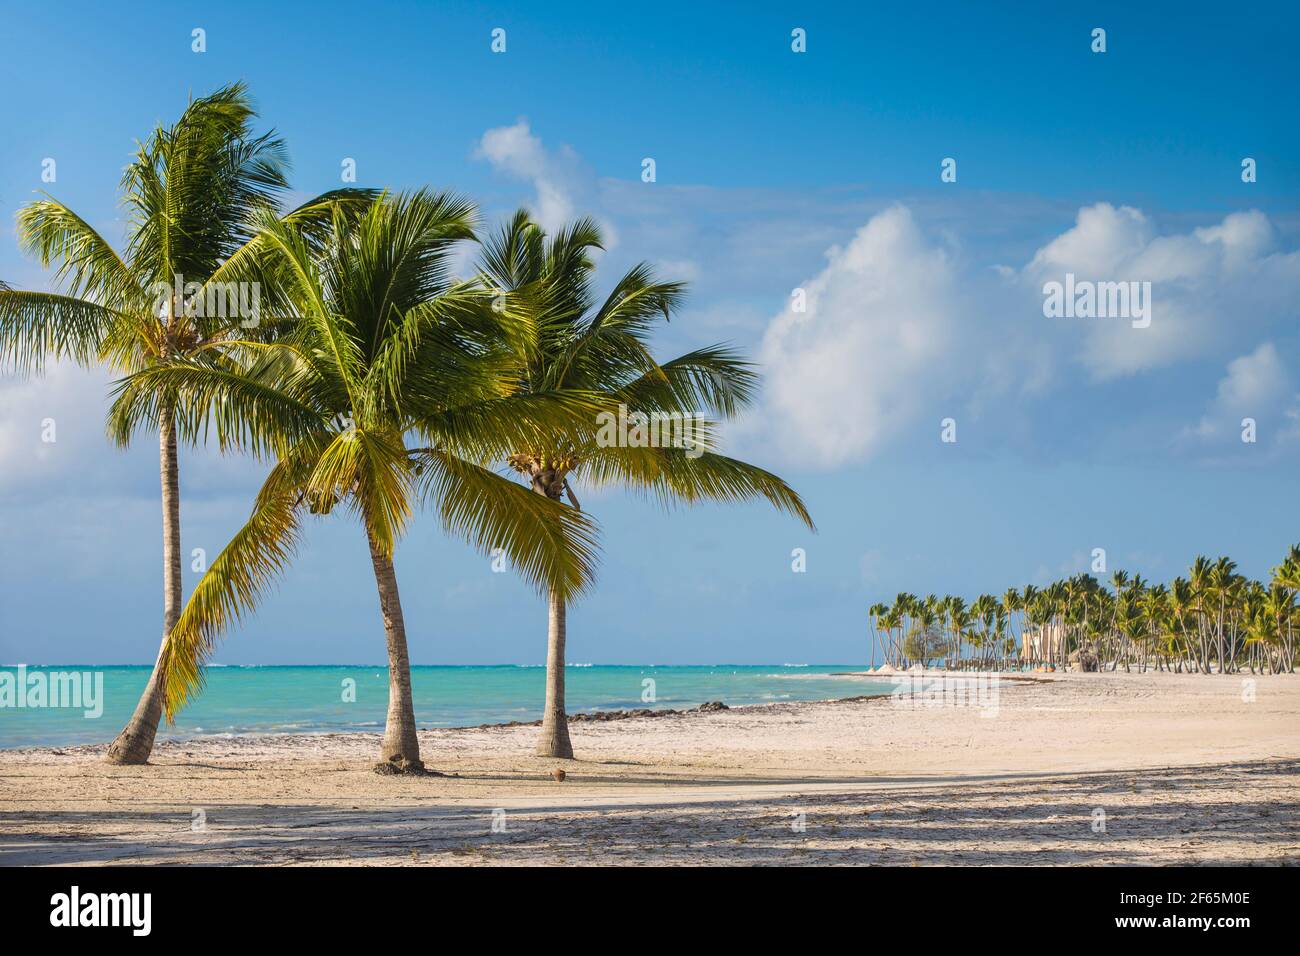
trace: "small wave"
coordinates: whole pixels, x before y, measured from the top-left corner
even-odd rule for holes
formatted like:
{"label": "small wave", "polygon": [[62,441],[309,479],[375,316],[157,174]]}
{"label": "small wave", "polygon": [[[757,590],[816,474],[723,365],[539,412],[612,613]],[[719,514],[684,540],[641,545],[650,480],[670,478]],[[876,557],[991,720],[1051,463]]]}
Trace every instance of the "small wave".
{"label": "small wave", "polygon": [[792,674],[772,673],[763,675],[764,679],[768,678],[778,680],[782,680],[786,679],[804,681],[829,678],[835,675],[821,673],[799,674]]}

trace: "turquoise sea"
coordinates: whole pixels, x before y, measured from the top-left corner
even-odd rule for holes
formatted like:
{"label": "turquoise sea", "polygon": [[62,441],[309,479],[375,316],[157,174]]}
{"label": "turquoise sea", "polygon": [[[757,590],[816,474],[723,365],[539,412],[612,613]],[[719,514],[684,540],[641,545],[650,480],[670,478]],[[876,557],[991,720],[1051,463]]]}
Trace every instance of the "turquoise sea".
{"label": "turquoise sea", "polygon": [[[207,670],[207,684],[200,697],[178,716],[175,727],[161,727],[160,736],[174,739],[200,736],[382,731],[387,706],[387,670],[385,666],[330,665],[326,666],[213,666]],[[834,673],[863,668],[859,665],[738,665],[674,666],[570,665],[565,673],[569,713],[632,708],[682,709],[719,699],[730,706],[891,693],[890,682],[830,677]],[[16,667],[0,667],[0,748],[101,743],[111,740],[129,717],[148,678],[149,667],[64,665],[26,668],[27,683],[49,681],[49,674],[87,673],[91,692],[102,676],[102,702],[96,697],[98,716],[88,715],[84,699],[79,707],[20,706],[1,692],[17,685]],[[499,665],[495,666],[415,666],[412,671],[416,717],[420,728],[450,727],[540,719],[544,695],[544,667]],[[642,699],[652,687],[654,700]]]}

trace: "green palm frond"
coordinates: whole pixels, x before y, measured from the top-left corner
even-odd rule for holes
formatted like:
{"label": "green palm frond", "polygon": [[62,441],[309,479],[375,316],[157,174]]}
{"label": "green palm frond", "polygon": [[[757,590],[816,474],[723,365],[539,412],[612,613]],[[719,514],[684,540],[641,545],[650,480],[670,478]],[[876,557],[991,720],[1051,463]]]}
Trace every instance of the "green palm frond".
{"label": "green palm frond", "polygon": [[[660,365],[648,343],[657,320],[668,319],[684,298],[684,284],[659,280],[644,262],[625,273],[599,306],[592,294],[594,266],[591,250],[603,247],[598,226],[583,219],[549,236],[522,210],[485,243],[480,270],[484,286],[498,291],[505,306],[495,312],[504,330],[498,341],[517,364],[518,393],[554,397],[579,389],[603,405],[600,414],[635,416],[643,429],[660,433],[646,441],[609,441],[602,421],[593,436],[589,428],[557,429],[544,439],[520,442],[508,461],[540,487],[571,489],[566,474],[602,485],[625,485],[648,493],[664,502],[763,500],[813,526],[800,497],[777,476],[751,465],[714,453],[717,423],[699,416],[732,417],[753,401],[759,380],[752,366],[724,344],[702,348]],[[665,426],[673,436],[669,443],[662,440]]]}
{"label": "green palm frond", "polygon": [[267,588],[286,569],[298,544],[302,503],[293,463],[281,463],[273,469],[258,496],[251,516],[204,573],[166,641],[159,662],[164,688],[164,708],[168,721],[203,687],[203,663],[210,658],[221,635],[250,611]]}
{"label": "green palm frond", "polygon": [[146,308],[149,301],[149,292],[138,273],[129,267],[107,241],[82,218],[57,200],[49,197],[23,206],[17,214],[17,227],[20,246],[47,267],[55,263],[54,280],[69,297],[84,299],[122,313],[133,313]]}
{"label": "green palm frond", "polygon": [[751,363],[744,361],[737,352],[726,346],[716,345],[693,351],[663,364],[629,384],[622,391],[622,399],[630,407],[651,410],[691,409],[704,411],[725,417],[733,417],[752,402],[756,394],[758,378]]}
{"label": "green palm frond", "polygon": [[446,391],[458,379],[466,388],[483,379],[482,359],[468,348],[464,337],[476,338],[486,304],[483,290],[470,283],[458,283],[432,300],[412,307],[389,323],[383,338],[375,344],[360,392],[368,403],[361,410],[363,415],[377,413],[379,401],[401,417],[404,404],[409,397],[418,407],[421,396]]}
{"label": "green palm frond", "polygon": [[661,282],[656,280],[653,270],[647,263],[641,263],[631,269],[621,278],[600,309],[595,313],[585,334],[589,336],[598,334],[605,329],[617,328],[624,331],[644,333],[651,330],[653,321],[661,317],[667,322],[685,296],[685,285],[680,282]]}
{"label": "green palm frond", "polygon": [[157,128],[123,172],[122,185],[129,217],[128,259],[152,281],[171,282],[178,274],[188,281],[204,281],[247,241],[253,230],[251,219],[261,211],[275,208],[276,198],[287,187],[285,145],[271,133],[253,137],[250,124],[255,115],[243,83],[235,83],[192,101],[174,126]]}
{"label": "green palm frond", "polygon": [[698,455],[684,448],[635,448],[611,447],[600,449],[589,457],[579,471],[581,478],[595,486],[624,486],[654,495],[666,506],[680,500],[686,503],[706,501],[738,503],[761,498],[815,530],[811,517],[800,496],[779,477],[759,467],[709,451]]}
{"label": "green palm frond", "polygon": [[519,394],[453,406],[422,417],[417,423],[417,431],[432,444],[443,446],[462,456],[482,461],[499,460],[521,449],[548,448],[559,442],[581,447],[589,446],[597,426],[597,416],[605,407],[603,397],[595,393],[576,390],[565,390],[551,393]]}
{"label": "green palm frond", "polygon": [[544,259],[544,232],[532,221],[529,212],[521,209],[495,233],[482,242],[482,268],[489,286],[496,290],[512,290],[522,288],[539,277]]}
{"label": "green palm frond", "polygon": [[85,367],[93,365],[100,356],[102,346],[114,325],[126,322],[121,313],[94,303],[66,295],[23,291],[2,287],[0,291],[0,367],[8,366],[20,374],[41,374],[48,358],[69,359]]}
{"label": "green palm frond", "polygon": [[594,523],[580,511],[554,501],[481,466],[439,451],[421,449],[411,457],[420,470],[419,487],[421,495],[435,506],[446,529],[485,553],[501,548],[526,580],[540,588],[551,588],[566,600],[579,596],[588,587],[594,574],[598,541]]}
{"label": "green palm frond", "polygon": [[[277,215],[269,208],[257,208],[249,214],[249,227],[255,230],[244,243],[222,262],[201,285],[195,296],[206,300],[212,287],[240,283],[257,288],[260,311],[259,324],[265,331],[274,329],[273,315],[291,311],[291,299],[282,294],[274,270],[267,261],[264,239],[260,227],[273,221]],[[345,188],[323,193],[283,215],[282,221],[300,234],[309,247],[318,251],[330,230],[336,216],[353,221],[365,212],[380,194],[377,189]],[[210,338],[219,333],[243,326],[246,316],[238,316],[226,322],[212,320],[204,324],[204,337]]]}
{"label": "green palm frond", "polygon": [[163,405],[173,408],[179,436],[191,443],[200,443],[213,433],[222,451],[237,449],[260,455],[286,447],[321,428],[325,417],[319,409],[288,389],[293,381],[282,375],[277,380],[256,370],[229,364],[202,364],[197,358],[150,366],[115,383],[107,430],[115,442],[124,446],[143,424],[156,425]]}
{"label": "green palm frond", "polygon": [[338,434],[322,452],[306,485],[307,494],[338,500],[349,499],[362,514],[369,532],[382,552],[390,557],[410,518],[413,478],[406,450],[399,434],[355,427]]}
{"label": "green palm frond", "polygon": [[455,245],[473,238],[476,213],[472,201],[453,193],[422,190],[394,195],[386,202],[373,204],[358,225],[356,247],[346,264],[353,275],[364,275],[382,281],[337,283],[339,312],[359,318],[359,336],[368,359],[374,357],[391,324],[417,305],[434,303],[448,292],[452,282],[450,268]]}

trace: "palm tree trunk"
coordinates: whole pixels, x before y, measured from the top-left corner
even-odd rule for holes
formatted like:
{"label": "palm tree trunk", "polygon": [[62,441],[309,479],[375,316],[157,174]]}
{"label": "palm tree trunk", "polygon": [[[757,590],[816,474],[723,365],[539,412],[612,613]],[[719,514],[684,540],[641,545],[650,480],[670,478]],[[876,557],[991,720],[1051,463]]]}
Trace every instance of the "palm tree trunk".
{"label": "palm tree trunk", "polygon": [[424,766],[420,759],[411,688],[409,656],[403,615],[393,561],[378,545],[368,525],[367,534],[384,624],[388,652],[389,696],[386,726],[381,747],[381,762],[374,768],[381,773],[424,773]]}
{"label": "palm tree trunk", "polygon": [[[573,752],[568,729],[565,694],[565,649],[567,632],[566,607],[562,598],[552,588],[548,593],[549,614],[545,701],[541,733],[535,753],[540,756],[573,760]],[[575,510],[582,510],[572,490],[562,476],[550,471],[538,471],[532,476],[532,490],[559,502],[566,491]]]}
{"label": "palm tree trunk", "polygon": [[568,729],[565,695],[565,671],[566,609],[564,601],[552,590],[549,595],[548,647],[545,705],[541,735],[536,750],[539,756],[569,759],[574,757]]}
{"label": "palm tree trunk", "polygon": [[[171,630],[179,618],[182,607],[182,574],[181,567],[179,481],[177,454],[177,439],[173,406],[164,402],[159,410],[160,470],[163,531],[164,618],[163,637],[159,652],[159,660]],[[128,724],[108,748],[107,761],[114,764],[135,765],[147,763],[151,753],[162,714],[163,692],[162,676],[156,659],[149,681]]]}

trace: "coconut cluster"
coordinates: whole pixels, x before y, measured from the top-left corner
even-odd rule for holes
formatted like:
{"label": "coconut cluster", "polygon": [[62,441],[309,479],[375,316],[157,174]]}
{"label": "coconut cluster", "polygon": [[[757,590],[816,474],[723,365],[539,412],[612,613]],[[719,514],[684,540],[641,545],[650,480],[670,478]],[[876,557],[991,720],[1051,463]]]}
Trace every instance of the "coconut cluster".
{"label": "coconut cluster", "polygon": [[572,470],[577,464],[576,456],[571,453],[550,453],[539,451],[528,452],[512,455],[507,459],[508,464],[521,474],[531,476],[545,472],[549,472],[562,474]]}

